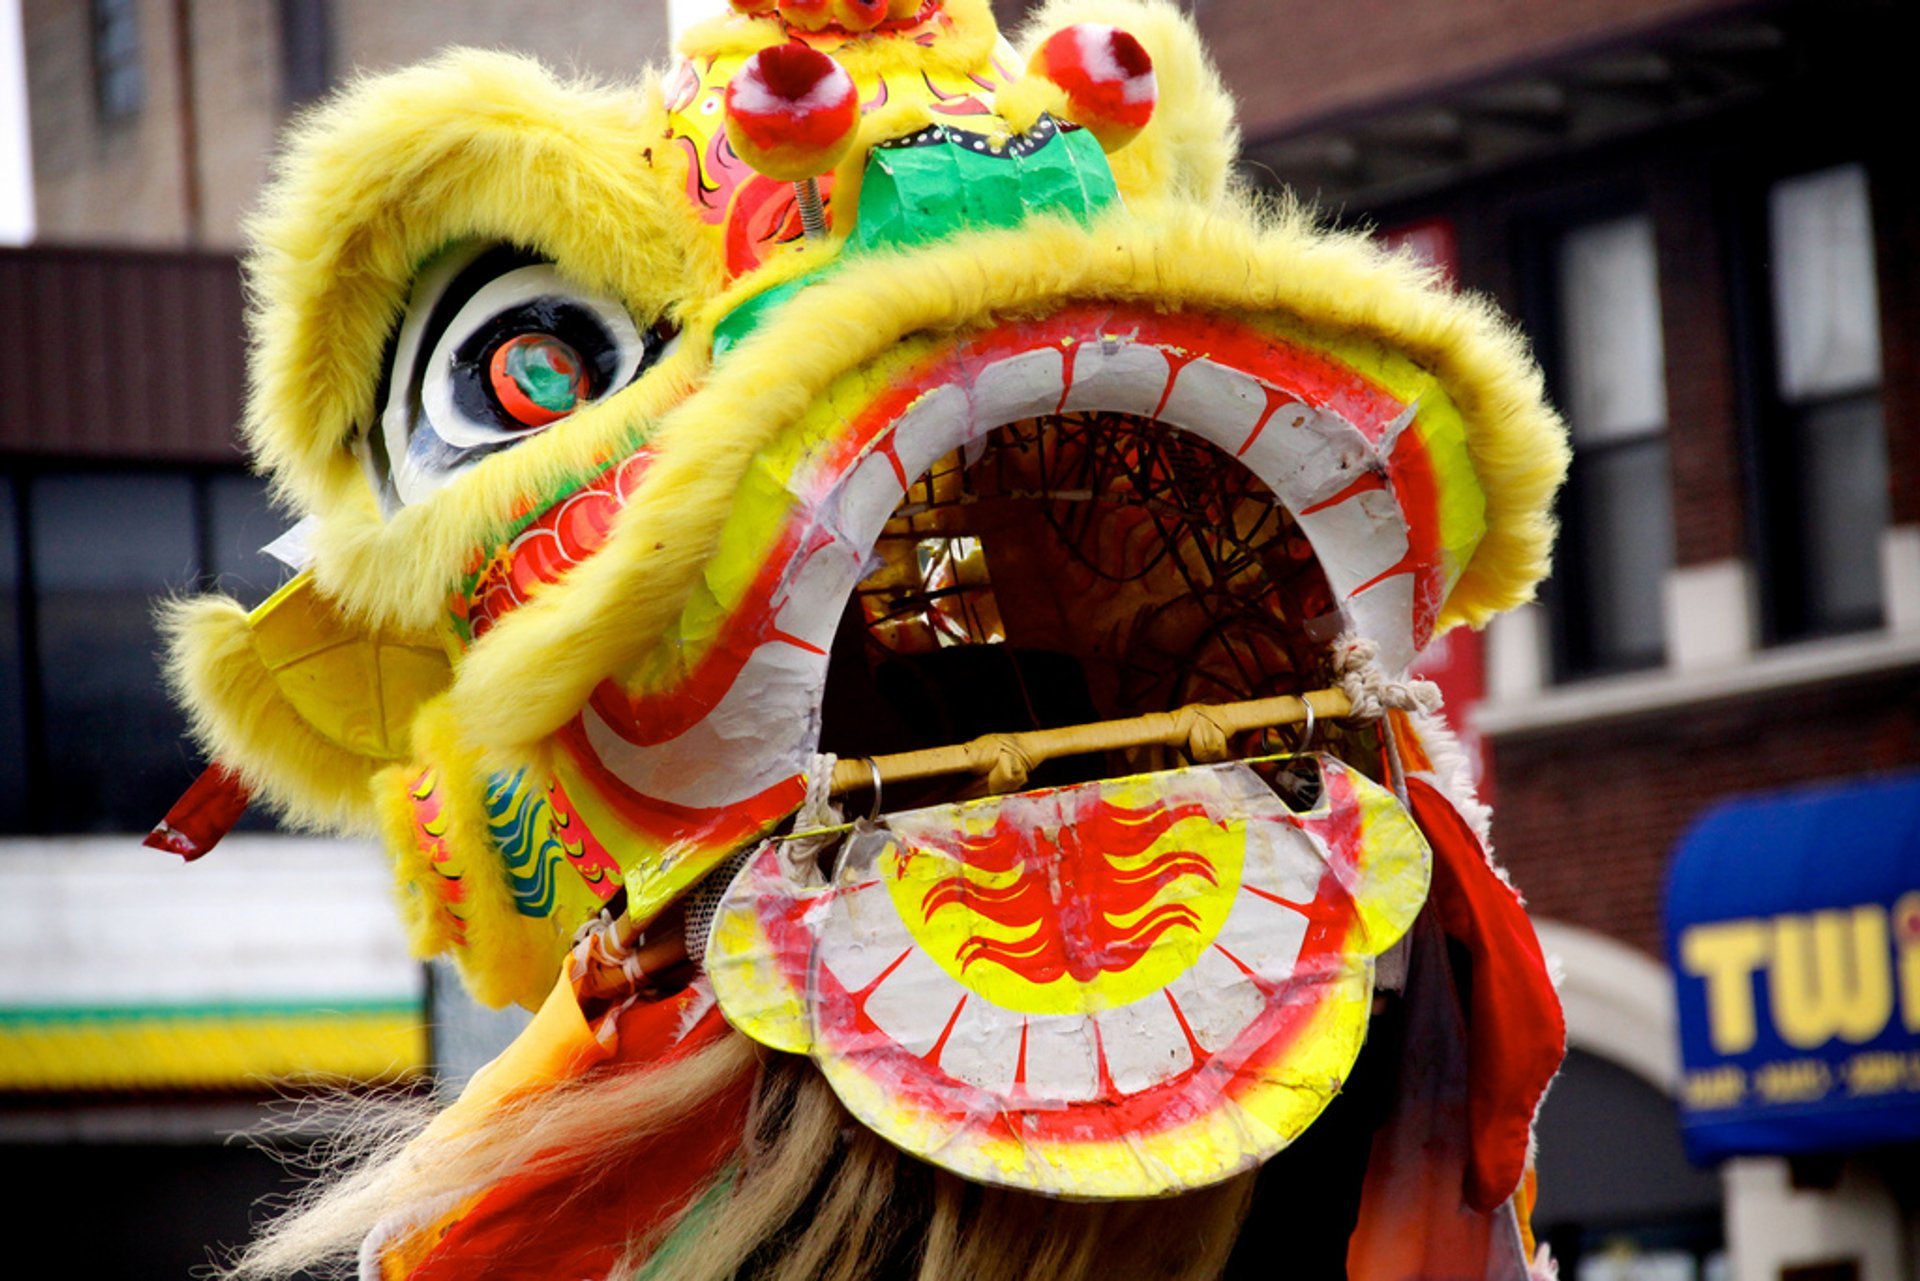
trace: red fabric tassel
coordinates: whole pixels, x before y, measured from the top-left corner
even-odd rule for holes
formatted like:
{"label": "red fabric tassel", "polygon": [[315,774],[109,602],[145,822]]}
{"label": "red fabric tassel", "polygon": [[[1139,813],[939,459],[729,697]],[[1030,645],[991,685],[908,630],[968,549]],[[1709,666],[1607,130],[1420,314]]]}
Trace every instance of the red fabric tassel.
{"label": "red fabric tassel", "polygon": [[1407,781],[1412,813],[1436,854],[1429,903],[1444,933],[1465,948],[1472,961],[1469,985],[1461,995],[1466,1006],[1469,1152],[1465,1193],[1470,1206],[1486,1214],[1508,1200],[1519,1186],[1525,1170],[1532,1121],[1540,1101],[1563,1060],[1566,1038],[1564,1016],[1534,931],[1518,894],[1494,872],[1475,833],[1442,792],[1415,776]]}
{"label": "red fabric tassel", "polygon": [[250,803],[250,792],[237,775],[216,761],[204,770],[142,842],[145,846],[176,854],[189,863],[203,856],[234,828]]}

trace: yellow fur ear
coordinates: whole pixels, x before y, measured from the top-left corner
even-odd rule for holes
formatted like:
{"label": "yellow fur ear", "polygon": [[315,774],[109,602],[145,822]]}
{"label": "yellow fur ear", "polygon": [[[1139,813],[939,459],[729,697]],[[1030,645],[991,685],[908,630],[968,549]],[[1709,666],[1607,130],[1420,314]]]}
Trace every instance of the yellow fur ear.
{"label": "yellow fur ear", "polygon": [[237,772],[249,788],[301,826],[370,826],[373,815],[367,784],[378,766],[407,754],[409,725],[419,705],[450,681],[449,663],[432,637],[403,635],[357,626],[339,614],[303,573],[250,614],[230,599],[217,596],[172,604],[162,614],[170,677],[177,699],[187,709],[193,733],[209,754]]}
{"label": "yellow fur ear", "polygon": [[1108,157],[1119,190],[1132,204],[1167,197],[1207,206],[1226,194],[1239,139],[1232,103],[1189,18],[1166,0],[1055,0],[1033,13],[1019,34],[1022,66],[1049,34],[1076,22],[1116,25],[1136,38],[1152,58],[1159,101],[1149,125],[1138,136]]}

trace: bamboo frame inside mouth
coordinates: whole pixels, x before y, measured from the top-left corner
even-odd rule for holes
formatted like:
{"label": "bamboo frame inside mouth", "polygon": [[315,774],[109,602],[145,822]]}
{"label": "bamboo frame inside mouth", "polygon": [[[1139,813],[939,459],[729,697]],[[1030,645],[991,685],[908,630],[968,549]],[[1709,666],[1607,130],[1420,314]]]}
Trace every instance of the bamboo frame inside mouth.
{"label": "bamboo frame inside mouth", "polygon": [[1229,737],[1249,731],[1344,717],[1352,710],[1347,694],[1337,689],[1324,689],[1297,696],[1281,696],[1219,704],[1191,704],[1169,712],[1056,728],[984,735],[964,743],[868,758],[844,758],[835,763],[829,794],[837,796],[874,786],[952,774],[968,774],[984,778],[990,795],[1013,791],[1024,786],[1032,769],[1049,760],[1069,756],[1152,745],[1179,747],[1196,763],[1226,759]]}
{"label": "bamboo frame inside mouth", "polygon": [[[1353,710],[1346,692],[1324,688],[1298,696],[1281,696],[1219,704],[1191,704],[1173,711],[1058,728],[985,735],[964,743],[878,757],[837,760],[829,791],[838,796],[882,784],[958,773],[986,778],[990,793],[1018,790],[1033,767],[1059,757],[1151,745],[1181,747],[1196,763],[1226,760],[1231,736],[1253,730],[1344,718]],[[617,999],[651,976],[685,963],[690,958],[686,938],[677,926],[658,939],[641,942],[642,926],[623,914],[611,923],[610,955],[589,960],[574,982],[581,999]]]}

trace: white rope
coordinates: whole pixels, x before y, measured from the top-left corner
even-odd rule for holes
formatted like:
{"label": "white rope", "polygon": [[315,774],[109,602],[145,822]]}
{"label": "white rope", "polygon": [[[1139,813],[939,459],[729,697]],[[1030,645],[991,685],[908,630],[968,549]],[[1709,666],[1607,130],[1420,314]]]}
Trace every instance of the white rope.
{"label": "white rope", "polygon": [[807,773],[807,794],[793,822],[793,830],[803,831],[838,825],[842,820],[841,812],[831,801],[830,790],[837,760],[833,754],[822,753],[812,756]]}
{"label": "white rope", "polygon": [[1351,703],[1351,709],[1345,718],[1358,721],[1375,721],[1383,718],[1389,710],[1428,714],[1437,713],[1443,701],[1440,689],[1434,682],[1421,679],[1394,680],[1379,666],[1377,645],[1365,637],[1349,634],[1336,640],[1332,652],[1337,682]]}

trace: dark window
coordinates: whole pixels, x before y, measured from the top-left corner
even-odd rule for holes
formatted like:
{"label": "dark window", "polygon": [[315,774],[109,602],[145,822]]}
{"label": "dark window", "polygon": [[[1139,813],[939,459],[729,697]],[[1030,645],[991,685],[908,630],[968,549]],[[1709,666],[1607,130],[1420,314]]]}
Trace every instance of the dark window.
{"label": "dark window", "polygon": [[332,56],[330,6],[327,0],[279,0],[283,80],[283,101],[288,106],[296,106],[324,93],[330,82]]}
{"label": "dark window", "polygon": [[1722,1228],[1722,1189],[1716,1174],[1691,1167],[1684,1154],[1672,1101],[1647,1081],[1603,1058],[1571,1049],[1536,1122],[1539,1141],[1539,1198],[1532,1217],[1536,1234],[1550,1244],[1562,1277],[1575,1281],[1723,1281],[1728,1275]]}
{"label": "dark window", "polygon": [[264,554],[261,549],[278,537],[286,528],[287,518],[270,505],[264,485],[258,478],[240,473],[215,473],[204,478],[205,516],[203,527],[202,573],[210,588],[235,598],[250,608],[263,600],[289,576],[284,564]]}
{"label": "dark window", "polygon": [[0,647],[8,684],[0,686],[0,741],[12,744],[0,756],[0,824],[10,831],[144,831],[162,815],[201,766],[183,736],[185,723],[164,692],[153,614],[158,599],[216,584],[252,605],[286,576],[253,550],[278,532],[259,481],[233,473],[179,470],[44,470],[8,478],[0,510],[5,522],[0,551]]}
{"label": "dark window", "polygon": [[1546,347],[1557,397],[1569,421],[1575,454],[1561,511],[1564,525],[1549,602],[1554,623],[1557,674],[1568,678],[1658,665],[1664,657],[1663,585],[1673,557],[1663,337],[1652,222],[1643,212],[1565,227],[1550,238],[1544,263]]}
{"label": "dark window", "polygon": [[28,783],[23,765],[28,740],[26,662],[20,588],[21,580],[21,515],[12,477],[0,476],[0,830],[16,830],[25,824]]}
{"label": "dark window", "polygon": [[1761,568],[1766,637],[1777,642],[1874,627],[1882,623],[1881,537],[1889,519],[1888,467],[1880,397],[1881,359],[1874,250],[1866,173],[1860,165],[1844,165],[1786,178],[1768,185],[1753,237],[1765,252],[1751,270],[1765,285],[1747,292],[1763,319],[1750,327],[1753,354],[1757,560]]}
{"label": "dark window", "polygon": [[93,0],[93,61],[96,108],[104,121],[124,120],[138,114],[143,105],[145,88],[136,0]]}

